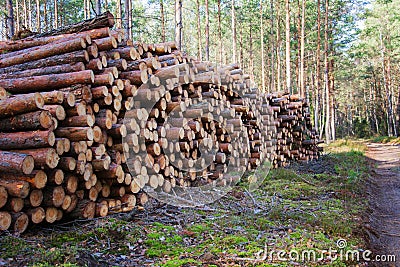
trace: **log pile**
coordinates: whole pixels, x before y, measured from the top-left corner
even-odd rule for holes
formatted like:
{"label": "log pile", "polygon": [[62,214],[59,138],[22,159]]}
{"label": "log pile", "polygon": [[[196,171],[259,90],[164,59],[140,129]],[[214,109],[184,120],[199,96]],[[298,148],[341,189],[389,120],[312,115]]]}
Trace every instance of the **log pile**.
{"label": "log pile", "polygon": [[228,185],[238,180],[229,174],[229,168],[242,172],[256,168],[264,162],[271,162],[273,167],[286,166],[292,159],[305,161],[318,158],[319,152],[317,134],[313,131],[306,101],[295,95],[278,93],[264,94],[251,84],[249,75],[244,74],[238,65],[219,66],[190,57],[178,50],[173,42],[152,44],[123,40],[121,32],[110,30],[114,23],[111,15],[107,13],[100,17],[47,34],[20,40],[0,43],[0,230],[24,232],[29,224],[52,223],[65,219],[98,217],[117,212],[128,211],[147,202],[148,198],[144,188],[170,193],[178,188],[195,187],[206,185]]}

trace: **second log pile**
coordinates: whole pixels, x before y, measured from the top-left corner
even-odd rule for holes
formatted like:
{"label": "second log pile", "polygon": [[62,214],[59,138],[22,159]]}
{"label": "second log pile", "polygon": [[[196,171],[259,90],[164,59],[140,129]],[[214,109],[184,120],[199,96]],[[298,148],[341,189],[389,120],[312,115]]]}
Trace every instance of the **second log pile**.
{"label": "second log pile", "polygon": [[265,94],[252,87],[249,75],[244,74],[236,64],[218,67],[208,62],[203,62],[187,56],[176,48],[175,43],[146,44],[123,39],[120,32],[110,30],[114,23],[112,16],[108,13],[79,25],[83,31],[76,33],[71,32],[0,43],[0,230],[25,231],[28,224],[51,223],[69,218],[93,218],[117,212],[128,211],[149,200],[143,188],[148,187],[168,193],[178,186],[187,187],[216,183],[230,183],[226,174],[229,165],[240,171],[255,169],[267,160],[274,167],[286,166],[290,160],[309,160],[318,158],[319,152],[317,134],[312,128],[308,107],[305,100],[293,95],[279,93]]}

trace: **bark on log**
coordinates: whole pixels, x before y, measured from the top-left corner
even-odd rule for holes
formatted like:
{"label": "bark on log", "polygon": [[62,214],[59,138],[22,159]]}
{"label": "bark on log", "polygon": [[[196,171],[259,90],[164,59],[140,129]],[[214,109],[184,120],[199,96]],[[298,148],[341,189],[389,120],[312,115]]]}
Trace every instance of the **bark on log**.
{"label": "bark on log", "polygon": [[52,36],[62,34],[77,33],[94,29],[102,28],[106,27],[111,28],[114,26],[115,21],[114,20],[114,16],[108,11],[94,18],[90,19],[71,25],[67,25],[51,31],[49,32],[38,34],[32,37],[36,38],[48,36]]}
{"label": "bark on log", "polygon": [[4,180],[0,179],[0,186],[2,186],[7,189],[8,194],[11,196],[23,198],[26,198],[29,194],[30,187],[28,182],[23,181],[11,180]]}
{"label": "bark on log", "polygon": [[73,38],[80,37],[84,38],[88,36],[92,39],[102,38],[110,35],[110,30],[107,26],[103,28],[89,30],[77,33],[64,34],[60,34],[51,36],[41,37],[30,37],[19,40],[12,41],[8,41],[0,42],[0,51],[4,51],[6,52],[22,50],[27,48],[41,46],[45,45],[49,43],[61,40],[66,40],[69,38]]}
{"label": "bark on log", "polygon": [[39,169],[46,168],[44,167],[49,167],[50,169],[54,169],[58,165],[59,159],[59,157],[55,149],[51,148],[35,148],[37,149],[17,150],[13,150],[16,152],[20,153],[24,153],[28,155],[31,155],[34,159],[35,167]]}
{"label": "bark on log", "polygon": [[0,119],[0,131],[3,132],[25,131],[34,130],[43,130],[48,129],[53,126],[53,122],[51,114],[47,111],[38,111],[18,115],[8,118]]}
{"label": "bark on log", "polygon": [[26,154],[9,152],[7,151],[0,151],[0,171],[21,174],[28,174],[32,173],[34,166],[35,162],[33,157]]}
{"label": "bark on log", "polygon": [[54,44],[52,43],[42,46],[38,49],[21,54],[10,57],[5,57],[7,58],[0,59],[0,67],[3,68],[24,63],[53,56],[56,55],[63,54],[67,53],[86,48],[86,43],[85,39],[81,38],[77,38],[62,43],[58,43]]}
{"label": "bark on log", "polygon": [[93,71],[89,70],[85,70],[83,71],[68,73],[55,74],[39,76],[35,76],[26,78],[6,79],[0,80],[0,86],[4,87],[8,91],[15,94],[28,93],[32,92],[45,91],[49,91],[54,89],[61,88],[77,84],[90,84],[94,82],[94,76]]}
{"label": "bark on log", "polygon": [[46,67],[51,66],[55,66],[63,64],[72,64],[80,62],[84,62],[84,63],[89,61],[89,55],[87,51],[81,50],[82,51],[77,51],[69,53],[57,55],[50,57],[45,58],[34,61],[24,63],[4,68],[0,68],[0,74],[15,73],[13,72],[24,71],[30,69],[37,69]]}
{"label": "bark on log", "polygon": [[33,94],[18,95],[8,98],[4,100],[0,100],[0,118],[3,118],[33,111],[43,108],[44,104],[44,98],[38,93],[31,93]]}
{"label": "bark on log", "polygon": [[52,147],[55,143],[55,136],[52,130],[46,131],[21,132],[7,133],[0,133],[0,150],[26,149],[33,148]]}

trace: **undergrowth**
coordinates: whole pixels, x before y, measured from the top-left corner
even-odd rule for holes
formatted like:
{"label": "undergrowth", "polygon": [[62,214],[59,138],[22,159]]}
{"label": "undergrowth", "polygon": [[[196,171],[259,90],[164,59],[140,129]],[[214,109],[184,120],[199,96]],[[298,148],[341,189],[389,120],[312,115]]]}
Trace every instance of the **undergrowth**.
{"label": "undergrowth", "polygon": [[[195,209],[179,208],[157,204],[148,208],[143,212],[139,212],[49,228],[34,228],[21,237],[4,234],[0,238],[0,263],[6,262],[8,266],[157,266],[296,266],[355,266],[357,262],[338,259],[333,261],[327,257],[308,261],[299,260],[283,261],[274,253],[280,251],[293,252],[312,251],[318,254],[325,250],[337,248],[336,242],[340,239],[345,239],[347,243],[346,249],[356,250],[365,248],[361,233],[360,215],[366,206],[362,186],[368,174],[368,165],[364,156],[365,147],[363,142],[346,140],[342,140],[332,144],[326,149],[327,153],[321,160],[299,168],[279,169],[270,171],[260,187],[252,192],[245,191],[246,184],[237,185],[232,192],[218,202],[208,206]],[[309,167],[318,172],[303,171]]]}

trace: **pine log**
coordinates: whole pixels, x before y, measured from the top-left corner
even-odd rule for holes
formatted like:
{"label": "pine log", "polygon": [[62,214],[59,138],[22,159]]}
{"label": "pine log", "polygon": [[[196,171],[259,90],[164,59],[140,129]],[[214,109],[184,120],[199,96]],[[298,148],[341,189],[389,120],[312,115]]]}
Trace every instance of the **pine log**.
{"label": "pine log", "polygon": [[0,208],[1,208],[7,203],[8,195],[6,188],[5,188],[2,186],[0,186]]}
{"label": "pine log", "polygon": [[88,36],[92,39],[102,38],[110,35],[110,30],[108,27],[104,27],[104,28],[89,30],[81,32],[76,32],[68,34],[61,34],[52,36],[40,37],[30,37],[19,40],[12,41],[8,41],[0,42],[0,51],[5,51],[5,52],[22,50],[27,48],[41,46],[45,45],[52,42],[67,40],[69,38],[75,38],[80,37],[84,38]]}
{"label": "pine log", "polygon": [[0,67],[2,68],[32,61],[56,55],[63,54],[86,48],[86,42],[84,38],[78,38],[70,40],[60,43],[52,44],[52,43],[42,46],[38,49],[33,50],[26,53],[0,59]]}
{"label": "pine log", "polygon": [[8,180],[21,181],[29,182],[32,186],[34,188],[40,189],[45,187],[47,183],[47,175],[44,171],[40,170],[34,170],[31,174],[27,174],[21,175],[9,173],[0,173],[0,179],[4,180]]}
{"label": "pine log", "polygon": [[40,169],[46,167],[53,169],[57,167],[59,161],[59,157],[55,149],[53,148],[35,148],[37,149],[17,150],[13,150],[19,153],[24,153],[28,155],[31,155],[34,159],[34,163],[36,168]]}
{"label": "pine log", "polygon": [[3,208],[5,210],[15,212],[19,212],[23,209],[24,205],[24,200],[21,198],[15,197],[13,198],[9,198],[9,199],[6,204]]}
{"label": "pine log", "polygon": [[0,118],[3,118],[33,111],[43,108],[44,104],[44,98],[38,93],[33,93],[31,94],[24,94],[18,95],[8,98],[4,100],[0,100]]}
{"label": "pine log", "polygon": [[46,131],[21,132],[7,133],[0,133],[0,149],[3,150],[24,149],[35,148],[50,147],[55,144],[55,136],[52,130]]}
{"label": "pine log", "polygon": [[43,194],[42,190],[36,189],[35,189],[31,191],[29,195],[29,199],[26,199],[25,201],[25,205],[29,205],[33,207],[37,207],[41,205],[43,200]]}
{"label": "pine log", "polygon": [[63,203],[65,195],[65,192],[62,186],[57,186],[55,187],[46,187],[43,193],[43,204],[47,206],[49,206],[60,207]]}
{"label": "pine log", "polygon": [[13,73],[0,74],[0,79],[21,78],[25,78],[33,76],[37,76],[53,74],[67,73],[74,72],[82,71],[86,68],[85,67],[83,62],[79,62],[75,63],[69,64],[64,64],[53,66],[48,66],[36,69],[30,69],[22,71],[12,72]]}
{"label": "pine log", "polygon": [[3,231],[8,230],[11,225],[12,221],[12,218],[9,212],[4,211],[0,211],[0,231]]}
{"label": "pine log", "polygon": [[34,166],[35,162],[33,157],[26,154],[20,153],[16,153],[5,151],[0,151],[0,159],[1,157],[0,166],[0,171],[12,173],[23,174],[28,174],[32,173]]}
{"label": "pine log", "polygon": [[29,77],[25,78],[7,79],[0,80],[0,86],[5,87],[3,88],[12,93],[19,93],[17,94],[25,93],[41,91],[48,91],[54,89],[61,88],[77,84],[89,84],[94,82],[94,73],[90,70],[85,70],[77,72],[56,74],[37,76]]}
{"label": "pine log", "polygon": [[[44,33],[38,34],[32,37],[38,38],[39,37],[51,36],[63,34],[75,33],[80,32],[91,30],[99,28],[106,28],[104,27],[112,28],[114,25],[115,21],[114,20],[114,16],[108,11],[96,17],[71,25],[67,25],[51,31]],[[98,37],[100,36],[96,36],[94,37]]]}
{"label": "pine log", "polygon": [[58,137],[63,137],[67,138],[71,141],[73,142],[78,141],[92,141],[94,137],[94,133],[92,128],[90,127],[61,127],[55,130],[55,135]]}
{"label": "pine log", "polygon": [[39,207],[35,208],[27,210],[26,214],[27,214],[31,222],[35,223],[33,224],[38,224],[42,222],[46,217],[46,215],[45,211],[42,207]]}
{"label": "pine log", "polygon": [[11,180],[4,180],[0,179],[0,186],[2,186],[7,189],[8,194],[11,196],[23,198],[27,197],[29,194],[30,187],[28,182],[23,181]]}
{"label": "pine log", "polygon": [[29,224],[29,220],[28,216],[24,213],[23,212],[20,212],[16,213],[11,213],[12,221],[12,229],[14,232],[21,233],[25,232]]}

